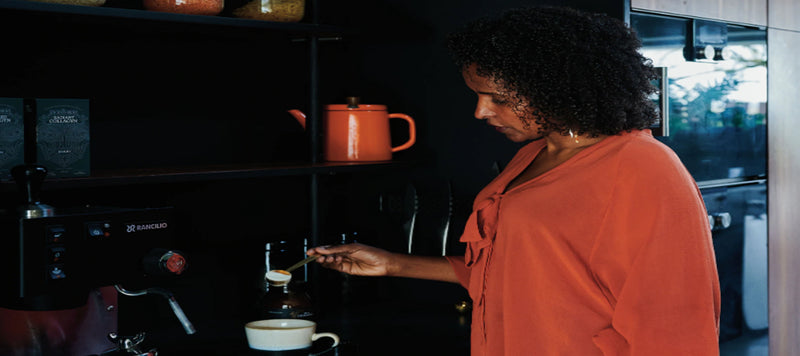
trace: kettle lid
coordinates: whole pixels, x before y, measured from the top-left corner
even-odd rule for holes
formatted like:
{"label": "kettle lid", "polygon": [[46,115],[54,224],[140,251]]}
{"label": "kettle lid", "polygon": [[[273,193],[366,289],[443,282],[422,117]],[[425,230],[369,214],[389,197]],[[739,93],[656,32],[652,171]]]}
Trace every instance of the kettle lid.
{"label": "kettle lid", "polygon": [[357,106],[359,107],[352,108],[345,104],[332,104],[330,105],[326,105],[325,108],[326,111],[387,111],[386,105],[364,104]]}
{"label": "kettle lid", "polygon": [[336,104],[326,105],[325,108],[328,111],[386,111],[387,109],[386,105],[364,104],[360,104],[360,97],[346,97],[347,104]]}

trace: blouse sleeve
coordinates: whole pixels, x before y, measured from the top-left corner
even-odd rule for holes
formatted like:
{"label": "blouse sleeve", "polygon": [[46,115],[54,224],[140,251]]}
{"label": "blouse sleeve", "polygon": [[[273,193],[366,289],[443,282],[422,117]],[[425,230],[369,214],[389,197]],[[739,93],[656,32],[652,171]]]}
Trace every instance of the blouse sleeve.
{"label": "blouse sleeve", "polygon": [[470,276],[470,269],[466,266],[464,256],[446,256],[447,259],[451,266],[454,270],[459,282],[464,288],[468,287]]}
{"label": "blouse sleeve", "polygon": [[719,285],[711,236],[707,215],[699,190],[676,157],[666,153],[656,165],[652,160],[629,160],[619,167],[616,186],[590,261],[598,284],[614,309],[611,325],[594,336],[594,343],[607,355],[717,355],[720,305]]}

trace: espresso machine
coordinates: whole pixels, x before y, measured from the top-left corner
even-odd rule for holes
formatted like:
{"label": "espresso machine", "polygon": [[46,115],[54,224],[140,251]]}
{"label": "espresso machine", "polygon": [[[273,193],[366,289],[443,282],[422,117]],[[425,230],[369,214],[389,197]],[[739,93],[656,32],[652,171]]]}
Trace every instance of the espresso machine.
{"label": "espresso machine", "polygon": [[[118,335],[118,298],[151,294],[164,297],[187,333],[194,334],[194,328],[171,293],[165,289],[156,287],[145,288],[152,279],[177,278],[187,267],[185,256],[171,246],[175,232],[172,208],[127,208],[105,207],[55,208],[39,201],[39,192],[47,171],[42,166],[26,165],[13,168],[12,174],[24,198],[16,212],[0,215],[0,332],[0,355],[157,355],[157,349],[142,349],[143,334],[128,336]],[[136,290],[125,289],[130,285],[140,287]]]}

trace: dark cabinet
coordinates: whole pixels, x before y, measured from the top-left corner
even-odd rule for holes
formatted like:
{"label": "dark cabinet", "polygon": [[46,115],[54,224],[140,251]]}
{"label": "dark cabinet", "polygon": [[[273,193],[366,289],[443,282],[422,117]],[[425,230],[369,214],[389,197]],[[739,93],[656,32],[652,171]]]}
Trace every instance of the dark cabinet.
{"label": "dark cabinet", "polygon": [[[164,195],[162,186],[182,182],[193,183],[267,179],[263,185],[273,188],[292,180],[291,189],[276,189],[280,194],[292,190],[294,205],[317,207],[316,176],[384,167],[388,162],[361,164],[320,162],[319,158],[319,39],[338,38],[345,29],[316,23],[312,1],[304,22],[284,23],[231,18],[229,8],[220,16],[196,16],[147,11],[129,1],[109,1],[103,8],[11,0],[0,3],[0,30],[9,35],[5,39],[4,73],[0,79],[0,96],[32,98],[89,98],[91,107],[91,176],[86,178],[54,179],[45,180],[43,199],[59,199],[52,204],[96,204],[95,197],[110,205],[143,203],[151,206],[170,202],[138,195],[133,198],[118,191],[160,191],[151,195]],[[13,181],[1,181],[4,208],[11,209],[18,201]],[[285,110],[299,108],[311,115],[308,133]],[[317,236],[317,212],[304,211],[302,220]],[[263,196],[282,197],[268,189],[261,188]]]}
{"label": "dark cabinet", "polygon": [[317,71],[316,42],[319,37],[338,33],[339,28],[311,23],[279,23],[218,16],[192,16],[110,7],[86,7],[11,0],[0,4],[3,30],[9,50],[4,59],[5,72],[0,83],[0,95],[15,97],[71,97],[91,99],[92,174],[90,179],[53,182],[56,186],[122,184],[166,180],[236,178],[325,172],[334,165],[319,165],[310,151],[314,144],[300,126],[285,111],[299,107],[316,114]]}

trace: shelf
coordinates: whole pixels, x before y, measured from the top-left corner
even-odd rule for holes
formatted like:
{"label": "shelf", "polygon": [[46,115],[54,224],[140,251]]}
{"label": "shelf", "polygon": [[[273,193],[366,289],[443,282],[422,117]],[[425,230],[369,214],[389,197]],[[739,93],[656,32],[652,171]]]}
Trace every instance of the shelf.
{"label": "shelf", "polygon": [[[338,173],[344,173],[385,169],[405,166],[405,163],[390,161],[355,163],[347,162],[329,162],[310,165],[306,164],[264,165],[228,165],[193,167],[100,171],[95,171],[91,177],[71,178],[47,178],[43,184],[43,189],[60,189],[115,186],[146,184],[175,183],[221,180],[290,176],[300,176],[314,174],[330,175]],[[0,181],[0,192],[7,192],[16,190],[16,183],[12,180]]]}
{"label": "shelf", "polygon": [[335,36],[344,32],[341,28],[335,26],[305,23],[290,23],[254,20],[222,16],[189,15],[134,9],[119,8],[104,6],[87,6],[45,3],[33,1],[17,0],[2,0],[0,4],[0,10],[16,10],[45,13],[75,15],[102,18],[110,18],[165,22],[189,24],[223,26],[237,28],[271,30],[299,34],[313,34],[323,36]]}

